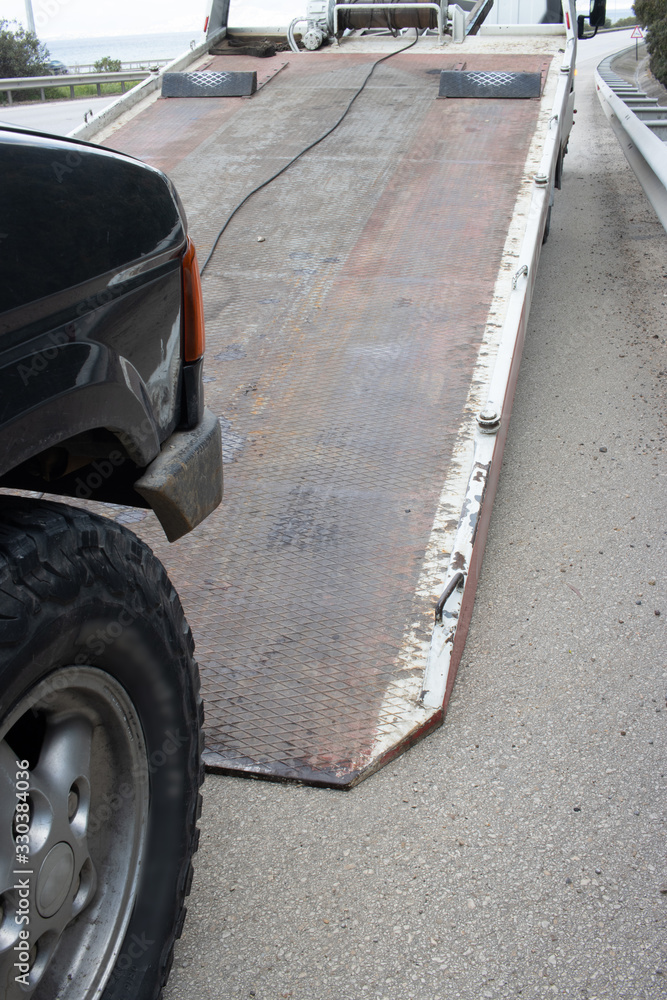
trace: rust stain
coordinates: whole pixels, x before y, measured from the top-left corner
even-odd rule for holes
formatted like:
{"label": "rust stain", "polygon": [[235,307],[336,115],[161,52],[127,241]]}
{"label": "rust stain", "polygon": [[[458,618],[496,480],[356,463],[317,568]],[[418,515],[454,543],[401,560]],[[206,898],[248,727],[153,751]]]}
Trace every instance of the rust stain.
{"label": "rust stain", "polygon": [[450,561],[451,567],[455,570],[460,571],[464,571],[466,566],[466,560],[464,554],[460,552],[455,552],[452,556]]}
{"label": "rust stain", "polygon": [[[137,528],[169,565],[195,634],[206,705],[207,765],[214,770],[320,784],[351,785],[379,765],[372,757],[373,739],[393,725],[381,707],[404,667],[399,657],[407,625],[432,613],[429,598],[414,596],[442,486],[450,465],[537,109],[534,102],[500,102],[504,108],[436,101],[437,79],[423,72],[434,65],[434,56],[404,57],[381,68],[345,123],[311,155],[247,204],[229,227],[204,282],[207,323],[207,402],[221,417],[228,456],[223,506],[192,534],[169,548],[150,517]],[[196,242],[205,244],[235,199],[324,129],[323,121],[303,114],[314,93],[328,115],[346,103],[368,57],[326,56],[295,60],[252,101],[161,101],[114,135],[115,145],[171,170],[186,204]],[[497,68],[498,58],[472,56],[467,68]],[[388,758],[419,736],[412,734],[383,755]],[[455,552],[452,565],[463,571],[466,559]]]}

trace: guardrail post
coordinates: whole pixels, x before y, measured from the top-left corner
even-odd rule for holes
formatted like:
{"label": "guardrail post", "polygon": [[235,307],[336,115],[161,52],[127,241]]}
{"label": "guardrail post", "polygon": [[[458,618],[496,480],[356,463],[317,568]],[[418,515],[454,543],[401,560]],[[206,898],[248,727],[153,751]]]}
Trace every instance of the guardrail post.
{"label": "guardrail post", "polygon": [[74,99],[74,85],[70,85],[70,99]]}
{"label": "guardrail post", "polygon": [[40,88],[40,98],[42,102],[45,102],[46,98],[45,97],[45,92],[44,88]]}

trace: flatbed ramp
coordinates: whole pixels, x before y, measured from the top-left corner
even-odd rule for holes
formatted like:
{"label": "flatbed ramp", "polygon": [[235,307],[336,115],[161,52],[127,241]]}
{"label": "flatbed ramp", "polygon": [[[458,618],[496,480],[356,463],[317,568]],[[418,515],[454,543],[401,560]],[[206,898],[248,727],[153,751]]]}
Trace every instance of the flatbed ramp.
{"label": "flatbed ramp", "polygon": [[[195,533],[168,547],[151,515],[135,527],[166,562],[196,637],[206,708],[206,765],[213,770],[339,786],[350,786],[442,721],[445,704],[425,706],[422,696],[436,600],[444,582],[461,508],[446,502],[446,483],[463,475],[462,503],[469,470],[458,451],[465,422],[476,420],[475,386],[503,252],[541,106],[540,100],[438,100],[439,71],[460,64],[458,57],[433,51],[399,54],[378,68],[338,130],[242,207],[224,234],[203,279],[207,329],[206,402],[221,418],[225,452],[225,498],[221,507]],[[217,56],[209,70],[258,69],[261,88],[251,99],[161,99],[105,142],[167,170],[182,195],[201,264],[230,211],[253,188],[334,124],[378,54],[338,52],[257,60]],[[470,568],[470,591],[447,682],[446,703],[467,628],[477,573]],[[512,56],[512,69],[542,72],[545,81],[552,53]],[[507,55],[466,54],[466,69],[504,69]]]}

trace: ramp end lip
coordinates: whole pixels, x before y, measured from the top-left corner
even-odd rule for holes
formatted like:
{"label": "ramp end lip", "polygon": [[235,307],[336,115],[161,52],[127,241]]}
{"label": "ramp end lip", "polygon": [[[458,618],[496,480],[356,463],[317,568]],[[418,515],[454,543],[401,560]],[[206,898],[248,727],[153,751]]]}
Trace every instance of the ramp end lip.
{"label": "ramp end lip", "polygon": [[388,747],[367,763],[355,766],[351,765],[349,771],[339,767],[331,771],[300,765],[291,767],[287,764],[272,762],[270,766],[230,755],[208,748],[202,753],[206,773],[281,783],[298,784],[344,791],[348,791],[395,759],[443,723],[446,710],[441,706],[430,714],[399,741]]}

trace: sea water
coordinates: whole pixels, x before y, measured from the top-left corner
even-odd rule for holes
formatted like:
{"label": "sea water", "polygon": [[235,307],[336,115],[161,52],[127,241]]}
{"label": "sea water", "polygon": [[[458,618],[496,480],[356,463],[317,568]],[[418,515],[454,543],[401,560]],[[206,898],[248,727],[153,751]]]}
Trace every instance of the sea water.
{"label": "sea water", "polygon": [[148,63],[152,60],[174,58],[184,53],[191,47],[191,43],[199,44],[205,37],[202,31],[194,30],[190,32],[179,32],[159,34],[130,35],[102,37],[49,39],[45,43],[51,58],[60,61],[69,67],[93,64],[106,56],[124,62],[144,62]]}

